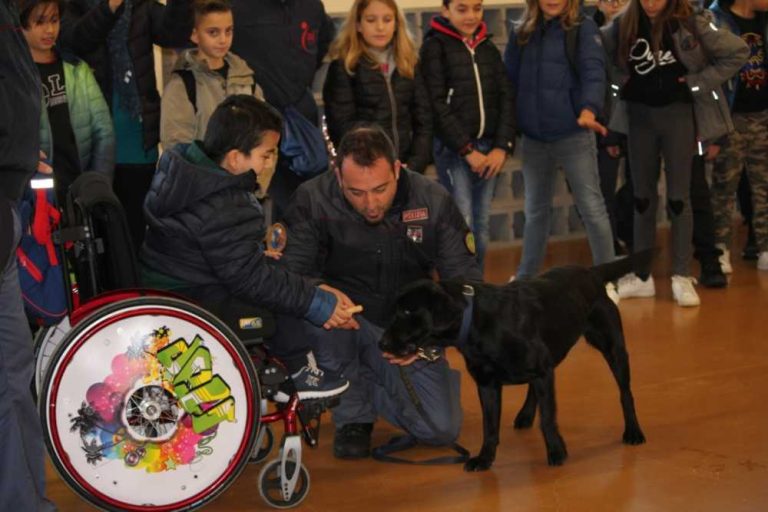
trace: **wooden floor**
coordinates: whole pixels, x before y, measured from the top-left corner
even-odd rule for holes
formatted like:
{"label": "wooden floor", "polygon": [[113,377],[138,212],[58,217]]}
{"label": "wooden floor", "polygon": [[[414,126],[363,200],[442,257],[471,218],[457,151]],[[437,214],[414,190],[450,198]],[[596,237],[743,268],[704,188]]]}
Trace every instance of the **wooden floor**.
{"label": "wooden floor", "polygon": [[[332,427],[326,417],[320,448],[304,451],[311,478],[309,498],[294,510],[309,511],[575,511],[768,511],[768,325],[768,272],[758,272],[753,262],[741,262],[739,245],[735,246],[734,273],[727,290],[698,289],[703,303],[699,308],[681,308],[672,303],[667,257],[661,256],[655,268],[657,298],[624,300],[620,305],[631,359],[633,389],[640,421],[649,443],[633,447],[621,445],[622,422],[617,389],[601,356],[584,343],[578,344],[556,372],[559,424],[570,453],[564,467],[547,467],[544,446],[539,430],[515,431],[511,427],[515,413],[523,401],[525,387],[505,388],[501,443],[494,467],[488,472],[467,475],[460,466],[414,467],[378,463],[370,460],[351,462],[335,460],[332,455]],[[205,510],[216,511],[269,510],[256,489],[260,465],[248,467],[233,486]],[[480,447],[481,419],[473,382],[465,375],[462,392],[465,415],[461,442],[474,452]],[[519,262],[519,248],[489,253],[487,279],[503,283]],[[93,510],[68,489],[49,466],[48,493],[63,511]],[[571,262],[590,263],[589,252],[583,240],[551,245],[548,265]],[[381,424],[374,433],[374,443],[385,442],[393,431]],[[449,356],[456,367],[463,366],[456,353]]]}

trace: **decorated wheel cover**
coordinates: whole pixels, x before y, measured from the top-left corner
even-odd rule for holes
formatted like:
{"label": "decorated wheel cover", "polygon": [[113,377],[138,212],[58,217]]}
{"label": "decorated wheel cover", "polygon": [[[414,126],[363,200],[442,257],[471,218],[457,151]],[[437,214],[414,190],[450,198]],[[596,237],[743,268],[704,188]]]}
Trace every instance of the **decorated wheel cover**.
{"label": "decorated wheel cover", "polygon": [[49,451],[54,463],[66,482],[85,499],[106,510],[185,511],[203,505],[224,490],[244,467],[252,448],[258,423],[259,390],[250,361],[234,335],[217,318],[186,302],[165,298],[141,298],[122,301],[102,307],[65,336],[51,359],[41,395],[41,408]]}

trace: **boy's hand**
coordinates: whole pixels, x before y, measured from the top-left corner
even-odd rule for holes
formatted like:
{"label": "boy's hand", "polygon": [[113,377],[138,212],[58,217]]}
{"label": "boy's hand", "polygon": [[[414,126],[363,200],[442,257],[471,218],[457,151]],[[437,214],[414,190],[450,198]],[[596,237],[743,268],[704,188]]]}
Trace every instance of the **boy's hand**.
{"label": "boy's hand", "polygon": [[476,150],[472,150],[471,152],[464,157],[473,172],[478,174],[482,174],[485,170],[487,166],[487,159],[486,155]]}
{"label": "boy's hand", "polygon": [[714,144],[710,144],[707,148],[706,151],[705,160],[709,160],[707,161],[713,160],[719,155],[721,148],[719,145]]}
{"label": "boy's hand", "polygon": [[415,362],[419,358],[418,354],[413,354],[409,356],[403,357],[398,357],[391,353],[383,352],[382,354],[384,358],[388,360],[389,363],[401,366],[407,366]]}
{"label": "boy's hand", "polygon": [[487,180],[491,178],[499,173],[507,157],[507,152],[500,148],[495,148],[489,152],[486,158],[487,165],[486,170],[482,177]]}
{"label": "boy's hand", "polygon": [[354,314],[362,311],[362,307],[355,305],[345,293],[337,289],[322,283],[319,288],[332,293],[336,296],[337,302],[333,313],[324,325],[324,328],[329,330],[335,328],[350,330],[356,330],[360,328],[359,324],[353,317]]}
{"label": "boy's hand", "polygon": [[577,123],[580,127],[588,129],[600,134],[604,137],[608,135],[608,131],[606,127],[601,124],[596,120],[595,115],[591,110],[585,108],[581,112],[578,119],[577,118]]}
{"label": "boy's hand", "polygon": [[280,260],[282,256],[282,252],[276,250],[268,249],[264,251],[264,255],[275,260]]}
{"label": "boy's hand", "polygon": [[47,157],[46,153],[41,150],[39,153],[39,160],[37,168],[37,171],[43,174],[53,174],[53,168],[47,163],[45,161]]}

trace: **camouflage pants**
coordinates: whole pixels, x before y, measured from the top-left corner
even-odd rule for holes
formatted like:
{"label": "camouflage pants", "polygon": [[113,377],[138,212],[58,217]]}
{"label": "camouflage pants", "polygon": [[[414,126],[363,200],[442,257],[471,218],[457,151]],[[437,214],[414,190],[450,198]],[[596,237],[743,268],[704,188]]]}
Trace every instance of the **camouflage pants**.
{"label": "camouflage pants", "polygon": [[754,215],[753,222],[757,244],[760,251],[768,251],[768,109],[759,112],[749,113],[733,113],[735,131],[728,135],[715,162],[712,177],[711,195],[715,221],[715,236],[718,243],[730,244],[731,238],[732,215],[736,191],[742,171],[745,167],[752,194]]}

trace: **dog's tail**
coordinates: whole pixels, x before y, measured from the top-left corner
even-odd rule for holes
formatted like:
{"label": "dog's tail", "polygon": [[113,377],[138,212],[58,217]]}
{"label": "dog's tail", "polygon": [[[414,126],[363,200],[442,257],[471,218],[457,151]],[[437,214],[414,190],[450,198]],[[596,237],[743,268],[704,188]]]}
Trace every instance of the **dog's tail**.
{"label": "dog's tail", "polygon": [[656,247],[648,249],[611,262],[592,267],[592,271],[598,275],[604,283],[614,281],[638,268],[650,268],[650,263],[657,251]]}

